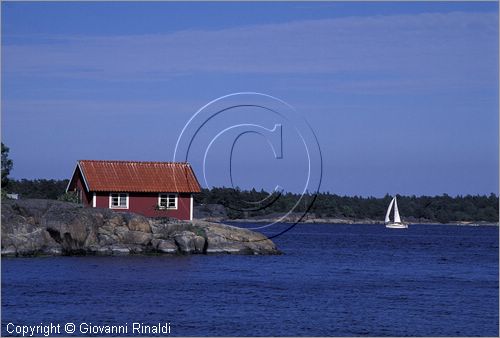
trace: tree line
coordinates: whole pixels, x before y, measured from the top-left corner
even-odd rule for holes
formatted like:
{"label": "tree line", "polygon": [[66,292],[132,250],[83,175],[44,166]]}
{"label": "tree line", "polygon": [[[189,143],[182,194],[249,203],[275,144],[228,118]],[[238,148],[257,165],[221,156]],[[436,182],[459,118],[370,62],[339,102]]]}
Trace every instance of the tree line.
{"label": "tree line", "polygon": [[54,199],[57,199],[64,195],[67,186],[69,181],[68,179],[61,180],[49,179],[36,179],[32,180],[26,179],[17,180],[13,179],[9,179],[6,191],[12,193],[19,194],[20,198]]}
{"label": "tree line", "polygon": [[[201,193],[194,195],[195,205],[214,204],[221,204],[225,206],[228,217],[233,219],[269,215],[275,213],[282,213],[292,209],[297,204],[294,211],[299,212],[307,211],[315,216],[321,218],[347,218],[355,221],[365,219],[382,220],[392,197],[387,195],[382,198],[354,196],[341,196],[327,192],[316,194],[305,194],[300,200],[300,194],[287,192],[270,194],[263,190],[244,190],[229,188],[213,188],[209,189],[202,189]],[[403,218],[409,221],[427,221],[445,223],[459,221],[468,221],[499,222],[499,199],[495,194],[485,195],[479,195],[451,196],[444,194],[440,196],[398,196],[398,206]],[[30,180],[26,179],[16,180],[10,178],[5,191],[19,194],[21,198],[65,199],[65,190],[69,180],[41,179]]]}
{"label": "tree line", "polygon": [[[327,192],[315,194],[305,194],[300,200],[300,194],[289,193],[275,193],[271,195],[262,190],[258,191],[254,189],[249,191],[229,188],[214,188],[210,190],[204,188],[200,194],[195,195],[195,203],[200,204],[223,204],[226,208],[229,218],[242,218],[268,215],[274,213],[281,213],[290,210],[296,205],[294,211],[299,212],[307,211],[319,218],[347,218],[355,221],[364,219],[383,220],[388,206],[392,198],[388,194],[382,198],[354,196],[341,196]],[[403,218],[409,221],[420,222],[424,221],[444,223],[462,221],[468,221],[499,222],[499,199],[495,194],[485,195],[479,195],[451,196],[444,194],[440,196],[398,196],[398,206]],[[260,201],[263,203],[254,203]]]}

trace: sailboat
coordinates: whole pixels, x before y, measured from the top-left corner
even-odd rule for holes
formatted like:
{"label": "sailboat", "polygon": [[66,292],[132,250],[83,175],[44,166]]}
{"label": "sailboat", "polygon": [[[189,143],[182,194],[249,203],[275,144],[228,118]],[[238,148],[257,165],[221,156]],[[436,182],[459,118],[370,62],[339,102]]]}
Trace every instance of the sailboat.
{"label": "sailboat", "polygon": [[[391,201],[387,210],[385,218],[385,224],[386,228],[394,228],[401,229],[408,228],[407,224],[402,222],[401,219],[398,209],[396,195]],[[390,212],[394,205],[394,220],[395,221],[391,222],[390,217]]]}

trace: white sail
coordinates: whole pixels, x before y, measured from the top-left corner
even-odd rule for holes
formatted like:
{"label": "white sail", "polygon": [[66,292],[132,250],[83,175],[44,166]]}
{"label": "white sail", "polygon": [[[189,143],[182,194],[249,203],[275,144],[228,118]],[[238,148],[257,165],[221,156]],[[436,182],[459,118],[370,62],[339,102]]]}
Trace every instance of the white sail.
{"label": "white sail", "polygon": [[393,198],[390,203],[386,213],[385,219],[385,223],[389,223],[390,221],[390,212],[395,200],[395,198]]}
{"label": "white sail", "polygon": [[398,208],[397,203],[396,197],[394,197],[394,223],[401,223],[401,220]]}

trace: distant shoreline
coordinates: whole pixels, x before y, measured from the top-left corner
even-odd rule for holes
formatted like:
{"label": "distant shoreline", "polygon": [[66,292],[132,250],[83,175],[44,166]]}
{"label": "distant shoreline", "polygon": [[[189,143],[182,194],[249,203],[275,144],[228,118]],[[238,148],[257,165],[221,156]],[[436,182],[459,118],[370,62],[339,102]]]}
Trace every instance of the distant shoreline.
{"label": "distant shoreline", "polygon": [[[201,218],[201,220],[222,223],[226,222],[243,223],[281,223],[286,224],[286,223],[309,224],[341,224],[364,225],[384,225],[385,222],[367,219],[360,220],[340,219],[326,219],[320,218],[308,219],[297,222],[297,220],[290,219],[278,222],[279,219],[275,218],[256,218],[234,219],[211,217]],[[408,221],[407,223],[411,225],[413,224],[442,225],[471,226],[499,226],[499,223],[494,223],[482,221],[462,221],[443,223],[428,221]]]}

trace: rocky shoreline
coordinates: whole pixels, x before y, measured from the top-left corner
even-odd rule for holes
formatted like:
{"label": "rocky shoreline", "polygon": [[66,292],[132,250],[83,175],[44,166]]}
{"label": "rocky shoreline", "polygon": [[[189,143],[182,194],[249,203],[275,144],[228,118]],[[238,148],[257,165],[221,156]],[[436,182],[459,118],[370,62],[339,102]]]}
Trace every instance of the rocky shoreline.
{"label": "rocky shoreline", "polygon": [[215,253],[255,255],[280,253],[273,242],[262,234],[241,228],[199,220],[190,222],[171,219],[152,219],[131,213],[114,212],[108,209],[84,208],[77,204],[51,200],[33,199],[24,200],[2,200],[1,223],[1,256],[76,255],[113,255],[136,254],[211,254]]}

